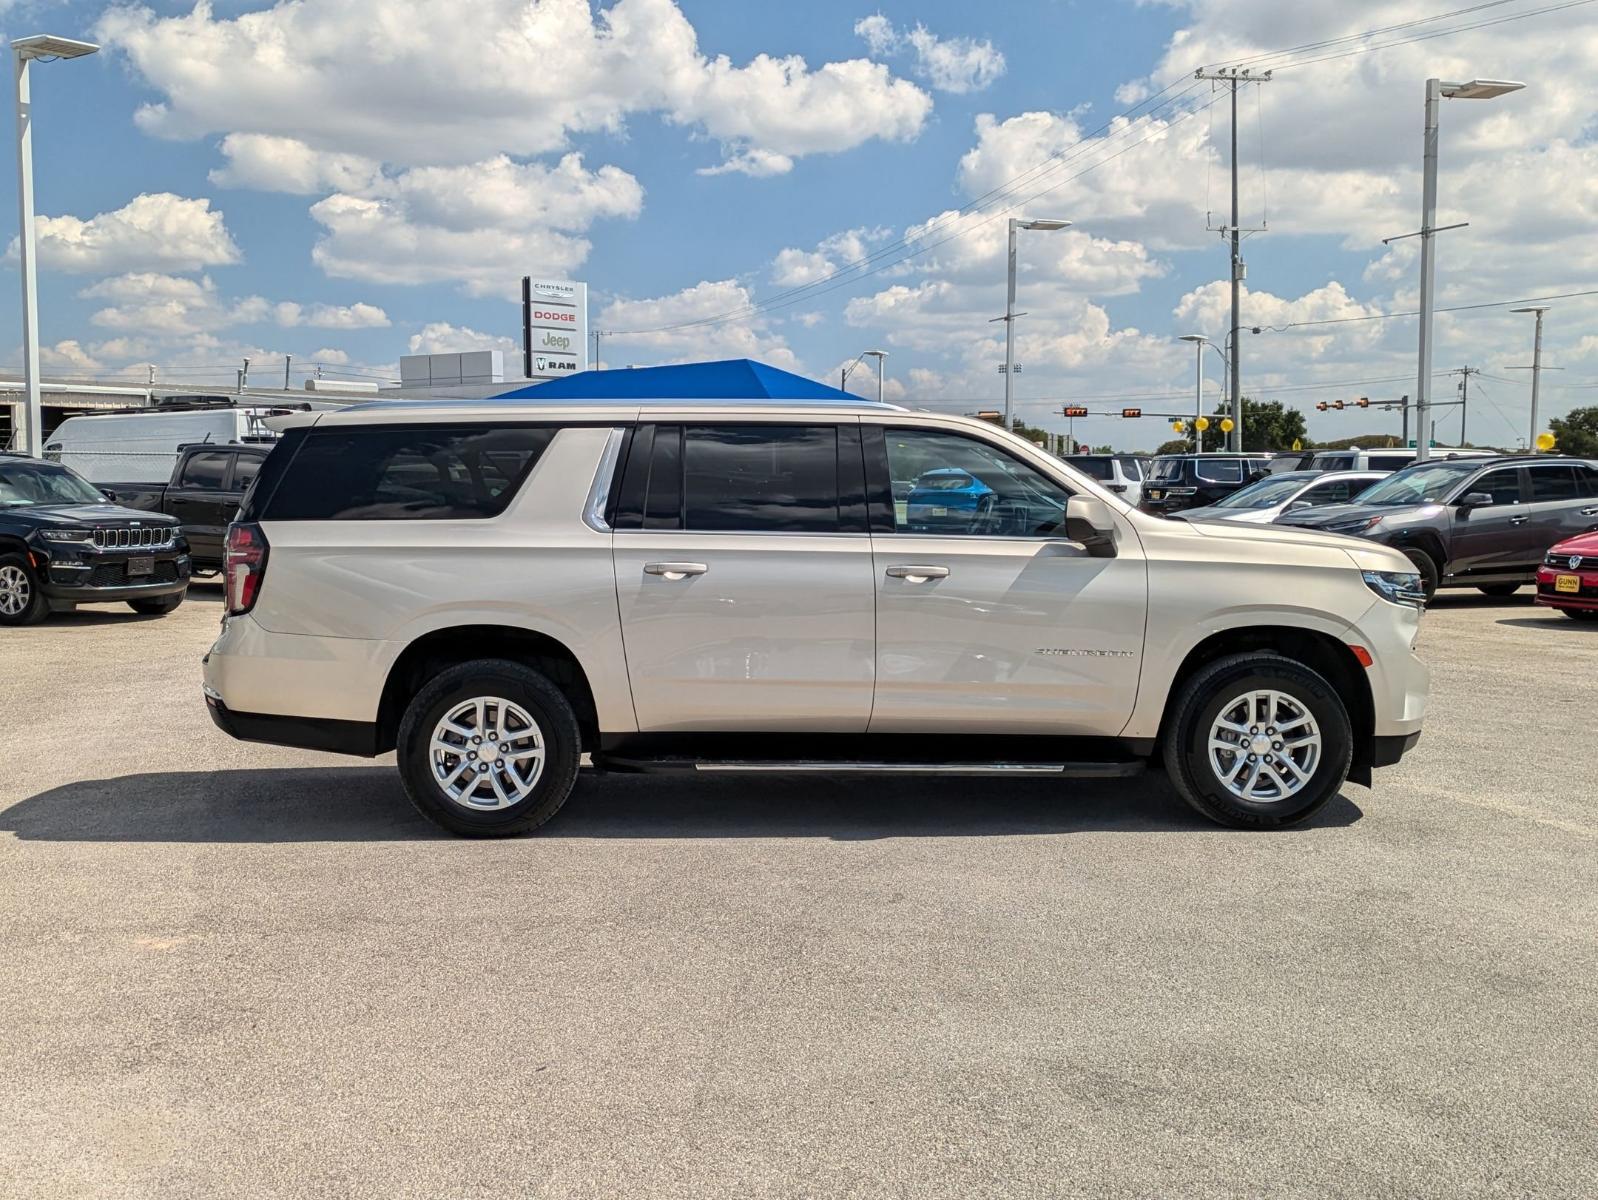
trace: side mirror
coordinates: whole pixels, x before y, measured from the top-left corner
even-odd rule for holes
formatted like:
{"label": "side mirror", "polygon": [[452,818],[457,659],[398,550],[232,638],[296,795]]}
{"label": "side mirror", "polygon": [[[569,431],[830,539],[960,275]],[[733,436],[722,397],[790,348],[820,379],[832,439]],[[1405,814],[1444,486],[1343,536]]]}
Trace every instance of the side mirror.
{"label": "side mirror", "polygon": [[101,488],[100,490],[103,497],[108,500],[114,501],[118,498],[116,494],[113,490]]}
{"label": "side mirror", "polygon": [[1084,546],[1092,557],[1116,557],[1115,535],[1116,528],[1108,506],[1094,496],[1074,495],[1068,499],[1064,524],[1066,535]]}
{"label": "side mirror", "polygon": [[1491,494],[1480,491],[1467,493],[1456,502],[1458,508],[1467,510],[1475,508],[1491,506],[1494,502]]}
{"label": "side mirror", "polygon": [[1307,500],[1300,499],[1295,500],[1288,504],[1285,511],[1291,512],[1313,507],[1313,503]]}

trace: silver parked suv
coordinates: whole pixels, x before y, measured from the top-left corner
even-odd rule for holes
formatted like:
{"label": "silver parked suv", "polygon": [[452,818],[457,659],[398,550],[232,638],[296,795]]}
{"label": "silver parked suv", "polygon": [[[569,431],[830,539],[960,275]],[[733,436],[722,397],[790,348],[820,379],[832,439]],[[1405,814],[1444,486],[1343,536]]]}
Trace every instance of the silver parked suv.
{"label": "silver parked suv", "polygon": [[616,770],[900,772],[1114,778],[1162,763],[1180,794],[1201,813],[1228,825],[1271,828],[1300,820],[1416,743],[1425,707],[1429,672],[1412,651],[1421,613],[1415,569],[1398,551],[1349,537],[1277,528],[1178,522],[1144,514],[1021,439],[981,422],[870,405],[634,404],[571,408],[507,402],[370,405],[297,419],[271,454],[228,537],[224,629],[204,661],[204,694],[217,725],[240,738],[370,756],[394,749],[406,791],[421,812],[456,833],[494,836],[534,829],[566,801],[585,751],[596,768]]}

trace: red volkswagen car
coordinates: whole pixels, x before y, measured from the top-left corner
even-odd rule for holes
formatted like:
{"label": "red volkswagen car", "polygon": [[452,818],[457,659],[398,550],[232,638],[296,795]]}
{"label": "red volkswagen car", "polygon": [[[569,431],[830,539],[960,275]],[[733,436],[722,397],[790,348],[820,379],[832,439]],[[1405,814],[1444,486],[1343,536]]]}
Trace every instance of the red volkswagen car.
{"label": "red volkswagen car", "polygon": [[1549,550],[1537,573],[1537,603],[1560,609],[1568,617],[1590,621],[1598,621],[1598,532],[1588,532],[1558,543]]}

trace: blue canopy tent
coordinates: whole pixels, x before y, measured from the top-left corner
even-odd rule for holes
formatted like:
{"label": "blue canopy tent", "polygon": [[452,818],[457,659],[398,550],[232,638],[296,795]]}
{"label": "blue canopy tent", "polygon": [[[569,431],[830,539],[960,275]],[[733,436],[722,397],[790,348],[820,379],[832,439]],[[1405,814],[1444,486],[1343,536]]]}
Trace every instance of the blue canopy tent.
{"label": "blue canopy tent", "polygon": [[563,402],[663,399],[765,399],[803,401],[860,402],[861,397],[798,375],[747,358],[631,369],[591,370],[505,392],[494,398],[543,400]]}

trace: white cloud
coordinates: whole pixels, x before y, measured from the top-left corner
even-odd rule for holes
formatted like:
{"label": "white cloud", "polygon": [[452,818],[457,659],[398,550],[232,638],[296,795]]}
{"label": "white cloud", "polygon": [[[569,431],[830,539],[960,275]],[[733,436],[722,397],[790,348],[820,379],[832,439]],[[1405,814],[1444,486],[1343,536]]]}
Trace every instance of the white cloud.
{"label": "white cloud", "polygon": [[225,167],[212,170],[208,177],[219,186],[307,195],[336,191],[366,192],[381,187],[381,166],[376,160],[359,155],[317,151],[296,138],[256,133],[230,133],[222,141],[219,148],[228,161]]}
{"label": "white cloud", "polygon": [[891,56],[908,49],[915,53],[917,74],[937,90],[960,94],[983,90],[1001,76],[1007,67],[1005,57],[990,41],[961,37],[941,39],[919,22],[911,29],[900,31],[881,13],[861,18],[854,26],[855,33],[865,41],[871,53],[879,57]]}
{"label": "white cloud", "polygon": [[[530,156],[566,149],[572,134],[621,130],[630,115],[655,114],[719,140],[733,157],[753,150],[788,156],[844,151],[876,138],[905,139],[918,135],[932,106],[926,92],[866,59],[825,63],[813,69],[798,56],[757,55],[744,66],[700,52],[696,31],[672,0],[621,0],[605,9],[585,0],[476,0],[469,13],[435,0],[302,0],[220,18],[209,0],[202,0],[187,14],[163,18],[145,7],[112,8],[99,20],[98,37],[119,49],[163,99],[138,111],[138,126],[159,137],[190,138],[216,133],[293,139],[312,149],[406,165],[467,164],[501,152]],[[241,152],[254,165],[272,156],[257,146]],[[321,169],[300,167],[298,187]]]}
{"label": "white cloud", "polygon": [[484,350],[499,350],[520,353],[521,344],[510,337],[484,333],[464,326],[457,327],[447,322],[432,322],[408,338],[408,352],[412,354],[442,354]]}
{"label": "white cloud", "polygon": [[110,305],[93,313],[89,319],[97,327],[166,338],[190,336],[242,325],[275,324],[283,328],[307,327],[346,330],[387,327],[390,321],[383,309],[363,302],[345,306],[322,303],[271,302],[257,295],[226,301],[208,277],[194,279],[149,272],[139,272],[110,277],[81,290],[80,297],[113,301]]}
{"label": "white cloud", "polygon": [[729,154],[720,164],[697,169],[696,174],[707,176],[737,173],[757,178],[786,174],[792,170],[794,164],[791,156],[757,148],[745,148]]}
{"label": "white cloud", "polygon": [[784,287],[803,286],[829,276],[840,268],[861,262],[869,254],[871,243],[881,241],[892,233],[885,227],[872,228],[858,227],[831,235],[821,241],[813,252],[786,247],[776,255],[772,264],[771,282]]}
{"label": "white cloud", "polygon": [[40,360],[44,370],[61,374],[91,374],[103,368],[103,362],[74,339],[59,341],[52,346],[44,345],[40,346]]}
{"label": "white cloud", "polygon": [[[800,370],[797,358],[780,334],[773,332],[764,318],[675,329],[660,328],[692,322],[743,309],[755,300],[753,293],[735,280],[704,281],[667,296],[635,300],[618,298],[606,306],[598,316],[596,326],[611,332],[605,347],[607,360],[619,364],[634,363],[638,365],[748,357],[790,370]],[[661,330],[657,332],[632,333],[628,330]]]}
{"label": "white cloud", "polygon": [[[171,193],[140,194],[122,208],[83,220],[74,216],[39,216],[36,223],[36,240],[40,265],[48,269],[84,274],[147,270],[186,271],[239,262],[241,256],[218,211],[211,211],[209,199],[181,197]],[[7,249],[7,259],[17,258],[19,242],[14,237]]]}
{"label": "white cloud", "polygon": [[578,235],[599,218],[636,216],[642,206],[642,188],[631,174],[609,165],[591,173],[583,166],[581,156],[573,152],[551,167],[541,163],[519,164],[503,155],[465,166],[416,168],[385,180],[377,193],[365,196],[337,192],[313,205],[310,213],[327,231],[313,249],[313,259],[330,275],[387,283],[459,282],[473,295],[511,295],[521,270],[514,264],[537,264],[543,271],[570,273],[586,258],[590,242]]}

